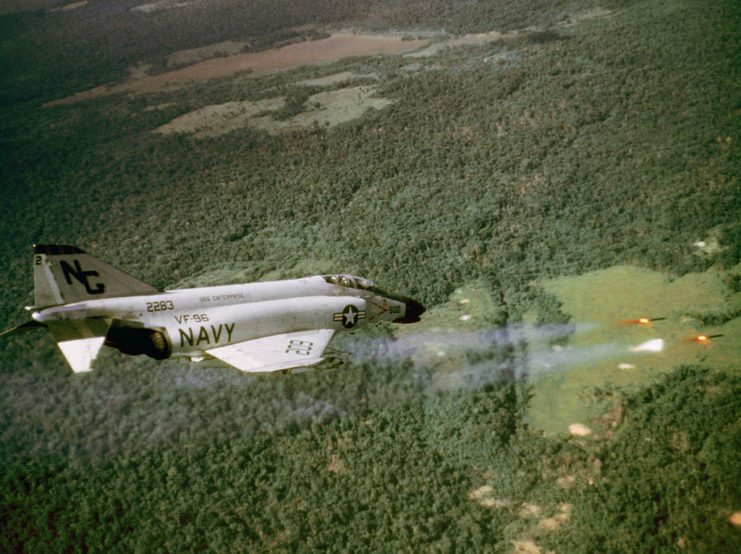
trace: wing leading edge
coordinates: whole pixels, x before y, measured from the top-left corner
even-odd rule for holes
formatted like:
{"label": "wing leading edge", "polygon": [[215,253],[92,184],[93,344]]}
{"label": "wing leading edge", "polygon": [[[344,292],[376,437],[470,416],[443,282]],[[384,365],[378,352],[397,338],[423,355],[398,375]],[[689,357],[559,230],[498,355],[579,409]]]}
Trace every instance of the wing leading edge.
{"label": "wing leading edge", "polygon": [[332,337],[335,331],[331,329],[319,329],[281,334],[245,341],[231,345],[210,349],[206,353],[245,372],[271,372],[309,366],[317,363],[323,360],[322,354]]}

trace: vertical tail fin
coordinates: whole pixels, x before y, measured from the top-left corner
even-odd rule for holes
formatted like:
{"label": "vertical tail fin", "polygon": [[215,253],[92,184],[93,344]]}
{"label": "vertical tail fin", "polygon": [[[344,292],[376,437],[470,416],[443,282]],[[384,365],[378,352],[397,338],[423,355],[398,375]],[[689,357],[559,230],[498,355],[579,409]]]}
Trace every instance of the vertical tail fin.
{"label": "vertical tail fin", "polygon": [[[73,246],[61,245],[34,245],[34,267],[35,307],[39,308],[95,299],[153,293],[158,290]],[[103,345],[111,322],[103,319],[68,319],[46,323],[73,371],[78,372],[90,371],[100,349]]]}
{"label": "vertical tail fin", "polygon": [[156,288],[141,281],[88,254],[76,247],[63,245],[34,245],[34,268],[35,308],[92,299],[153,293],[158,292]]}

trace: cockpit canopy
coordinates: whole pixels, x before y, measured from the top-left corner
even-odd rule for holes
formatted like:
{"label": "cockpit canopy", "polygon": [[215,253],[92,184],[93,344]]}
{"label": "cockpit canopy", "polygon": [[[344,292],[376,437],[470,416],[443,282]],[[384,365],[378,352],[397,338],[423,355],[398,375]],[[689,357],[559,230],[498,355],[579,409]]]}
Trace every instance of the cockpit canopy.
{"label": "cockpit canopy", "polygon": [[341,286],[358,290],[365,290],[371,292],[376,295],[403,302],[407,301],[406,299],[390,293],[380,288],[373,282],[367,279],[361,277],[344,274],[335,274],[331,275],[322,275],[327,283]]}
{"label": "cockpit canopy", "polygon": [[337,274],[333,275],[323,275],[323,277],[327,283],[355,289],[367,290],[375,292],[378,288],[373,282],[367,279],[360,277],[343,274]]}

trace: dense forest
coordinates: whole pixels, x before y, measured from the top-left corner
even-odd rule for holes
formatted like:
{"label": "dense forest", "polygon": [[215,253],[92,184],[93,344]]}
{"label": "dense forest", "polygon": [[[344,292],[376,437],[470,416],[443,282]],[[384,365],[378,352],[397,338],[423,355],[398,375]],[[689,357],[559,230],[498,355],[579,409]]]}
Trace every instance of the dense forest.
{"label": "dense forest", "polygon": [[[332,272],[357,273],[433,307],[443,305],[457,288],[474,281],[492,299],[485,325],[506,329],[533,313],[538,324],[568,323],[569,317],[537,281],[627,263],[676,275],[735,267],[741,259],[741,34],[738,2],[623,0],[432,1],[340,0],[198,2],[145,11],[141,0],[91,0],[75,10],[0,14],[0,152],[4,277],[0,283],[0,314],[7,328],[25,321],[22,306],[32,304],[31,243],[73,243],[161,289]],[[105,353],[95,373],[72,376],[47,333],[27,333],[0,340],[0,551],[137,550],[336,551],[383,550],[615,552],[662,551],[723,552],[741,549],[741,532],[728,521],[741,507],[740,375],[710,367],[679,367],[639,388],[590,391],[610,399],[611,413],[593,437],[545,436],[525,423],[532,383],[519,379],[528,344],[494,344],[488,351],[468,353],[460,363],[492,369],[452,390],[435,387],[433,368],[412,359],[357,358],[340,353],[319,370],[291,375],[262,375]],[[116,94],[48,108],[44,104],[87,89],[127,79],[131,68],[143,63],[151,74],[166,71],[170,54],[226,40],[242,41],[249,53],[343,29],[449,34],[515,31],[500,40],[449,48],[429,57],[367,56],[261,75],[242,73],[144,94]],[[288,117],[320,88],[296,83],[343,72],[364,76],[391,105],[344,124],[272,134],[247,126],[213,138],[153,133],[157,128],[204,106],[282,96],[294,100],[282,117]],[[369,338],[394,335],[389,324],[364,331]],[[728,294],[739,293],[738,275],[728,273]],[[716,241],[718,249],[698,252],[699,239]]]}

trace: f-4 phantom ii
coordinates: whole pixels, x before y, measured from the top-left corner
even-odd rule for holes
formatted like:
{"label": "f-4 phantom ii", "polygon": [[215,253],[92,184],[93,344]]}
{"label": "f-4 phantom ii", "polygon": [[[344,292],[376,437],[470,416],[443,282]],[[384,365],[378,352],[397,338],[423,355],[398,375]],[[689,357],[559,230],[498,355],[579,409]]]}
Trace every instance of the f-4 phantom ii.
{"label": "f-4 phantom ii", "polygon": [[158,360],[173,357],[187,357],[193,361],[218,360],[246,372],[283,371],[317,364],[335,331],[352,329],[367,322],[384,321],[411,323],[418,321],[425,308],[415,300],[385,292],[367,279],[344,274],[312,276],[298,279],[161,291],[71,245],[35,245],[33,262],[35,295],[31,321],[2,333],[47,326],[74,373],[90,371],[102,346],[108,346],[130,355],[144,354]]}

